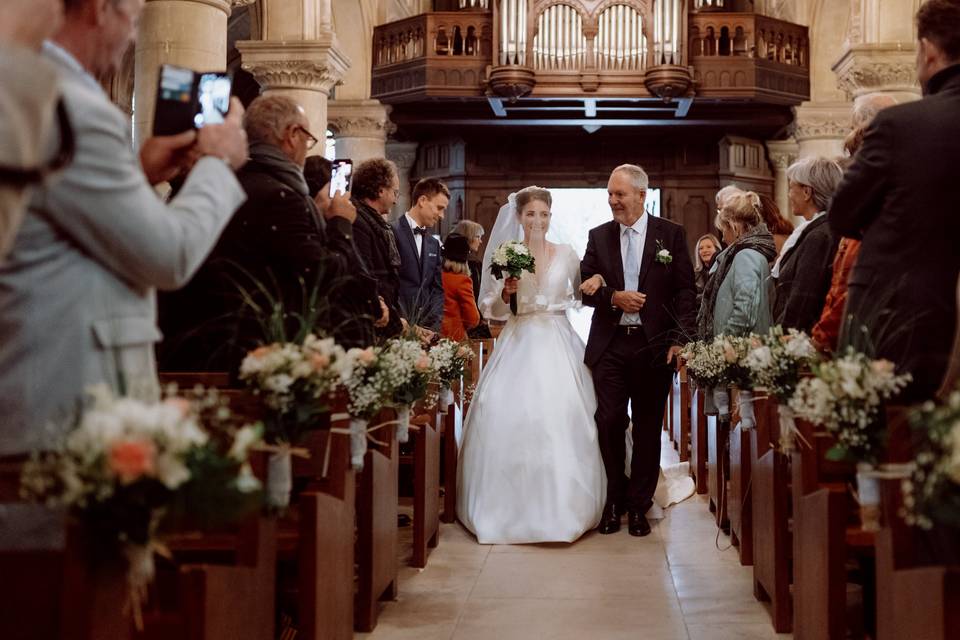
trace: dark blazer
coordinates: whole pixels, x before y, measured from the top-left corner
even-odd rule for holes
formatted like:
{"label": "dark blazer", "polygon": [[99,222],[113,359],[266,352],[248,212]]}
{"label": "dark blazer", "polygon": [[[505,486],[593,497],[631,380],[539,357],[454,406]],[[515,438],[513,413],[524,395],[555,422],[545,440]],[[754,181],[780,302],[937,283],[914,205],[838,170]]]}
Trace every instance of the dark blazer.
{"label": "dark blazer", "polygon": [[[656,350],[664,354],[671,344],[685,344],[696,335],[696,289],[693,268],[689,255],[683,226],[651,215],[649,219],[640,267],[639,291],[647,295],[647,302],[639,314],[647,337]],[[614,336],[623,311],[611,305],[613,293],[625,289],[620,244],[620,225],[615,220],[591,229],[586,251],[581,264],[581,276],[584,281],[595,274],[601,274],[607,283],[591,296],[583,296],[584,304],[595,307],[585,354],[585,362],[590,368],[596,364]],[[672,262],[666,265],[656,261],[657,241],[672,254]]]}
{"label": "dark blazer", "polygon": [[849,278],[847,314],[852,316],[852,330],[841,336],[840,345],[866,333],[878,356],[893,360],[901,371],[911,372],[915,379],[904,399],[929,398],[939,385],[945,372],[956,326],[956,288],[960,267],[960,249],[956,248],[960,230],[960,173],[960,65],[954,65],[935,75],[927,84],[925,99],[892,107],[879,112],[835,195],[829,211],[829,223],[836,233],[862,240],[859,256]]}
{"label": "dark blazer", "polygon": [[810,333],[821,314],[832,277],[832,266],[840,238],[831,232],[826,216],[821,216],[805,226],[797,241],[780,261],[779,277],[774,280],[773,319],[776,324]]}
{"label": "dark blazer", "polygon": [[420,325],[435,330],[439,329],[443,313],[444,301],[444,292],[442,280],[442,259],[440,242],[427,232],[423,235],[422,253],[418,256],[414,235],[404,214],[392,224],[401,260],[399,272],[400,286],[400,304],[408,320],[413,319]]}
{"label": "dark blazer", "polygon": [[376,280],[377,292],[384,300],[390,312],[390,321],[387,327],[376,330],[379,336],[393,336],[399,334],[402,329],[400,320],[402,313],[399,302],[400,288],[398,271],[399,257],[396,253],[396,242],[392,229],[380,213],[355,198],[353,202],[357,210],[357,218],[354,224],[354,240],[359,254],[370,275]]}
{"label": "dark blazer", "polygon": [[[261,324],[267,311],[255,313],[242,298],[241,287],[264,309],[269,309],[272,300],[281,300],[287,314],[304,313],[305,295],[318,287],[319,328],[335,335],[345,346],[368,346],[373,340],[373,319],[380,316],[375,281],[366,271],[354,245],[352,224],[340,217],[324,222],[310,196],[298,192],[298,185],[288,184],[289,178],[268,165],[252,160],[238,172],[238,179],[248,196],[247,202],[237,211],[204,265],[184,289],[160,297],[160,322],[166,338],[159,351],[162,369],[171,370],[236,370],[247,350],[279,336],[267,336]],[[284,327],[289,339],[298,327],[290,314]]]}

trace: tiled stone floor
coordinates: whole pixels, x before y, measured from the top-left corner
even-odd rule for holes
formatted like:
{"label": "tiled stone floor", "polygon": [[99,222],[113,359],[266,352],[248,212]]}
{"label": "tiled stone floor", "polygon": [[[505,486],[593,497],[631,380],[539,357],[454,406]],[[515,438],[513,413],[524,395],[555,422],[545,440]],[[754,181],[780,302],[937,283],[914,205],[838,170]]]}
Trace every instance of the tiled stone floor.
{"label": "tiled stone floor", "polygon": [[[665,520],[653,523],[653,534],[643,539],[632,538],[625,530],[609,537],[591,533],[574,544],[500,546],[480,545],[460,524],[442,525],[440,546],[431,553],[427,568],[421,571],[408,567],[409,542],[402,553],[398,601],[385,603],[375,632],[357,636],[374,640],[582,640],[747,640],[791,637],[774,634],[766,608],[752,597],[752,568],[739,566],[736,549],[729,548],[729,538],[721,534],[717,549],[715,528],[704,497],[696,496],[668,510]],[[664,444],[665,463],[676,454]],[[409,529],[404,529],[401,537],[409,538]]]}

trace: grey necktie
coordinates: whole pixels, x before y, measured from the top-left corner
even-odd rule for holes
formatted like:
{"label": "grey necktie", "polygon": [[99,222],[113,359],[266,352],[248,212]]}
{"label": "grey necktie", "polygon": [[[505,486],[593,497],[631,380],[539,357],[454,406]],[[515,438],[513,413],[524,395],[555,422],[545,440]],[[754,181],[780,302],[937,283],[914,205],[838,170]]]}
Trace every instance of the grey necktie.
{"label": "grey necktie", "polygon": [[[637,291],[639,283],[639,265],[635,243],[639,240],[636,239],[637,232],[633,227],[627,227],[624,232],[627,236],[626,250],[623,262],[624,268],[625,291]],[[640,324],[640,318],[638,313],[624,313],[622,324],[627,324],[631,325]]]}

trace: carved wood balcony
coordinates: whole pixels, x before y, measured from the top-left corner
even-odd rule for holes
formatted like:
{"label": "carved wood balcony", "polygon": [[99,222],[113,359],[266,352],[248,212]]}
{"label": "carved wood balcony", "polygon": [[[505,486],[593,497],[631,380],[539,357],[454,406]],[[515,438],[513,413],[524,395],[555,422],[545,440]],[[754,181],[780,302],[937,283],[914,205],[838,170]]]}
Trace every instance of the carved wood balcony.
{"label": "carved wood balcony", "polygon": [[444,7],[463,6],[464,10],[432,12],[375,28],[373,47],[372,96],[390,105],[436,99],[489,99],[497,116],[504,117],[503,101],[568,99],[592,102],[634,100],[638,109],[663,110],[663,102],[676,104],[674,117],[684,117],[696,97],[774,105],[795,105],[809,98],[809,41],[806,27],[755,14],[728,10],[725,6],[740,6],[734,0],[619,0],[450,0]]}
{"label": "carved wood balcony", "polygon": [[690,58],[694,71],[697,96],[711,98],[737,98],[777,104],[797,104],[809,98],[809,54],[810,48],[807,27],[756,14],[711,12],[691,14],[689,29]]}

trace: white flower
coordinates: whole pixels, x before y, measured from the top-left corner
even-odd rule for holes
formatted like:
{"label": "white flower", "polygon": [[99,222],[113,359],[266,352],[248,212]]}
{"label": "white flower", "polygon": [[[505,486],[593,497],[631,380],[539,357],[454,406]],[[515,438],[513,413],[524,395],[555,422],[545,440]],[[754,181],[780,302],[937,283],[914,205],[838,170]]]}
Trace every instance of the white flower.
{"label": "white flower", "polygon": [[657,255],[661,258],[667,258],[671,257],[671,253],[666,249],[661,249],[663,250],[658,251]]}

